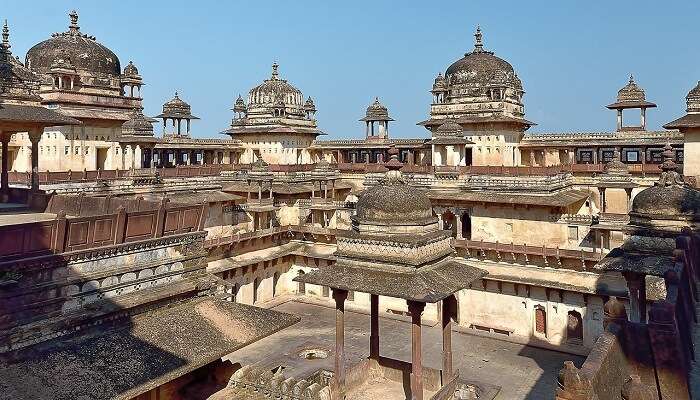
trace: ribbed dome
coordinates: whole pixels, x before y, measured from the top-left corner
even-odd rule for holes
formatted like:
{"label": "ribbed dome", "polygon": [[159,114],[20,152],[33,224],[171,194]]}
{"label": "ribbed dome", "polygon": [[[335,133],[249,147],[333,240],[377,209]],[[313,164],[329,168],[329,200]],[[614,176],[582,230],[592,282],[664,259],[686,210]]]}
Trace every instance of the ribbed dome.
{"label": "ribbed dome", "polygon": [[522,84],[510,63],[494,55],[494,53],[484,50],[481,31],[477,27],[475,49],[470,53],[466,53],[463,58],[459,59],[447,68],[445,75],[448,84],[453,85],[466,84],[482,86],[494,85],[511,86],[522,91]]}
{"label": "ribbed dome", "polygon": [[698,83],[693,89],[692,88],[686,97],[687,107],[687,113],[700,113],[700,80]]}
{"label": "ribbed dome", "polygon": [[139,76],[139,72],[138,69],[132,61],[129,61],[128,65],[125,67],[123,72],[125,76]]}
{"label": "ribbed dome", "polygon": [[374,102],[367,107],[365,117],[359,121],[394,121],[389,115],[387,107],[382,104],[376,96]]}
{"label": "ribbed dome", "polygon": [[622,88],[618,91],[617,100],[619,102],[641,101],[645,101],[645,93],[643,89],[637,85],[632,75],[630,75],[628,83]]}
{"label": "ribbed dome", "polygon": [[174,98],[165,103],[162,108],[163,112],[159,117],[180,118],[197,118],[191,115],[191,106],[183,100],[179,98],[178,92],[175,92]]}
{"label": "ribbed dome", "polygon": [[360,197],[356,205],[356,220],[363,224],[396,225],[415,225],[433,222],[435,218],[432,213],[432,206],[428,197],[417,189],[406,184],[399,171],[389,171],[385,181],[365,191]]}
{"label": "ribbed dome", "polygon": [[56,60],[62,58],[69,58],[76,69],[86,71],[96,75],[108,75],[117,76],[121,75],[120,61],[114,52],[98,42],[92,37],[81,33],[80,28],[77,24],[78,14],[74,11],[70,13],[71,21],[68,32],[56,33],[50,38],[33,46],[26,54],[26,66],[33,71],[46,74]]}
{"label": "ribbed dome", "polygon": [[433,86],[433,91],[443,91],[447,89],[447,84],[445,78],[442,74],[441,71],[436,78],[435,78]]}
{"label": "ribbed dome", "polygon": [[239,95],[234,104],[233,111],[236,112],[244,112],[248,109],[247,108],[243,99],[240,95]]}
{"label": "ribbed dome", "polygon": [[142,109],[136,108],[132,113],[131,118],[122,124],[122,135],[131,136],[153,136],[153,126],[149,119],[143,114]]}
{"label": "ribbed dome", "polygon": [[461,125],[460,125],[454,121],[449,120],[438,127],[435,132],[436,136],[459,136],[463,135],[464,131]]}
{"label": "ribbed dome", "polygon": [[276,105],[280,104],[290,106],[295,106],[301,108],[304,104],[303,95],[301,91],[286,81],[279,78],[278,64],[274,63],[272,67],[272,73],[271,78],[266,80],[261,84],[250,90],[249,95],[249,106],[254,105]]}

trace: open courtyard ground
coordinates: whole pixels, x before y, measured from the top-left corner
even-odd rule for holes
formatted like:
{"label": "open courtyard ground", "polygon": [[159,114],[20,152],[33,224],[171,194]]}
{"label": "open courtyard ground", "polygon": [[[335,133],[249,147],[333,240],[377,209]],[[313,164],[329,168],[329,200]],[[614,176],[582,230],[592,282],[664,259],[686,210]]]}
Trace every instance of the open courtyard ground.
{"label": "open courtyard ground", "polygon": [[[565,360],[572,360],[579,366],[583,361],[583,357],[453,331],[453,352],[455,368],[459,369],[461,378],[501,386],[497,400],[537,400],[553,398],[558,372]],[[299,323],[229,355],[226,359],[246,365],[256,363],[274,368],[282,366],[287,377],[306,378],[319,369],[333,370],[335,341],[335,309],[294,301],[290,301],[273,307],[274,310],[295,314],[302,318]],[[382,356],[411,362],[410,322],[388,318],[380,318],[380,352]],[[369,315],[346,311],[345,324],[346,369],[369,355]],[[423,325],[423,357],[425,366],[437,369],[441,367],[441,333],[439,327]],[[328,351],[328,358],[310,359],[300,357],[299,353],[306,349],[319,349]]]}

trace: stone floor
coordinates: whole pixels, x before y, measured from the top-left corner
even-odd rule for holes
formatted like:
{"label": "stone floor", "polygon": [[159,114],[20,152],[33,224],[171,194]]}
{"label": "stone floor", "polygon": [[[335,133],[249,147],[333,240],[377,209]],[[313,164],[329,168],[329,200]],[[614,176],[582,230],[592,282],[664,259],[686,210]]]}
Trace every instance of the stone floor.
{"label": "stone floor", "polygon": [[[557,374],[565,360],[573,360],[578,367],[583,361],[582,357],[461,333],[453,332],[453,352],[455,368],[459,368],[461,378],[497,385],[502,388],[497,400],[515,400],[522,399],[533,400],[552,399],[555,390]],[[319,369],[333,370],[333,358],[335,334],[335,310],[331,308],[293,301],[274,306],[274,310],[297,314],[303,319],[297,324],[229,355],[225,358],[244,365],[258,362],[271,368],[282,366],[287,377],[306,378]],[[380,318],[380,353],[384,356],[410,362],[410,323],[388,318]],[[367,357],[369,344],[369,315],[346,312],[346,368]],[[424,365],[434,368],[441,368],[441,333],[439,327],[423,326],[423,349]],[[329,358],[308,360],[298,356],[300,350],[319,348],[329,351]]]}
{"label": "stone floor", "polygon": [[56,214],[48,213],[42,213],[26,211],[20,212],[18,213],[14,211],[8,211],[8,213],[3,213],[3,210],[8,210],[8,206],[3,206],[5,207],[0,207],[0,226],[20,224],[25,223],[38,222],[42,222],[52,220],[56,218]]}

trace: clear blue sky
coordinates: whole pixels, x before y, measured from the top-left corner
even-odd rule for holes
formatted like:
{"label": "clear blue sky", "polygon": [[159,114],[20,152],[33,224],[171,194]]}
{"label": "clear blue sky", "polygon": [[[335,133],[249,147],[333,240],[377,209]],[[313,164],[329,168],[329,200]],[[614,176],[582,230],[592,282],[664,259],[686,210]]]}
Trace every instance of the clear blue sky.
{"label": "clear blue sky", "polygon": [[279,62],[281,76],[315,99],[320,127],[333,138],[361,137],[364,131],[359,120],[375,95],[380,97],[396,121],[390,132],[395,137],[426,137],[428,132],[414,123],[426,119],[431,98],[429,92],[435,75],[472,48],[475,25],[481,24],[487,48],[512,63],[525,86],[526,117],[540,124],[533,131],[581,131],[614,129],[615,115],[602,106],[613,101],[617,90],[624,85],[631,71],[659,108],[649,112],[650,128],[655,128],[685,113],[684,97],[700,78],[700,53],[698,49],[700,5],[699,1],[498,1],[277,1],[55,1],[45,2],[2,0],[0,17],[9,19],[13,52],[23,58],[28,48],[54,32],[67,30],[69,10],[78,9],[81,28],[115,51],[124,65],[133,59],[145,80],[144,94],[146,113],[154,116],[177,89],[192,106],[194,114],[202,118],[193,125],[194,136],[215,137],[230,124],[232,103],[239,93],[245,96],[249,89],[269,76],[272,61]]}

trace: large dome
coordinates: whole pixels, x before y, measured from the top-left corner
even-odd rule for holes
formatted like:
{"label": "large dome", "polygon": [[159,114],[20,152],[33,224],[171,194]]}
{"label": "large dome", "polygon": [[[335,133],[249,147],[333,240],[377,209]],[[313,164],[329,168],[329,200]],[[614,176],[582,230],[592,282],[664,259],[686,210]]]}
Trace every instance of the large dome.
{"label": "large dome", "polygon": [[121,76],[120,62],[115,53],[95,40],[95,38],[81,33],[80,28],[77,24],[78,14],[74,11],[70,13],[71,21],[68,32],[56,33],[50,38],[33,46],[26,54],[26,66],[33,71],[41,73],[47,73],[55,60],[68,58],[74,67],[78,70],[82,70],[97,75],[104,75]]}
{"label": "large dome", "polygon": [[266,80],[261,84],[250,90],[249,95],[249,105],[260,105],[277,106],[282,105],[302,108],[304,105],[303,93],[285,80],[279,78],[278,64],[274,63],[272,67],[272,73],[271,78]]}
{"label": "large dome", "polygon": [[522,84],[510,63],[494,55],[494,53],[484,50],[481,31],[477,27],[475,49],[471,52],[466,54],[447,68],[445,75],[445,79],[449,85],[469,84],[483,86],[493,85],[506,86],[511,86],[522,91]]}

